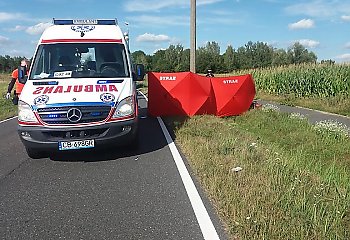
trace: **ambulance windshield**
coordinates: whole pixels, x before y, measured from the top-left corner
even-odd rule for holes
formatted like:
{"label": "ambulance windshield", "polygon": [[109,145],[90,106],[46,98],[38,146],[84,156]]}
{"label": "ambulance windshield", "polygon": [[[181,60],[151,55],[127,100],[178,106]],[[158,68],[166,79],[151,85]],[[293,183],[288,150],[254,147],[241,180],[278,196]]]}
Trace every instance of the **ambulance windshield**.
{"label": "ambulance windshield", "polygon": [[56,44],[44,44],[39,46],[33,65],[30,77],[33,80],[53,78],[107,78],[130,77],[128,62],[125,48],[123,44],[115,43],[58,43]]}

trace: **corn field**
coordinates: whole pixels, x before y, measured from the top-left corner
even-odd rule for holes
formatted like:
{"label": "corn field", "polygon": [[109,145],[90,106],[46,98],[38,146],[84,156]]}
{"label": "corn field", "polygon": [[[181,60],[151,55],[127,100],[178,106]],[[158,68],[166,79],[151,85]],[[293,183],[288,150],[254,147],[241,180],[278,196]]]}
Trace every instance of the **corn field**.
{"label": "corn field", "polygon": [[[323,98],[328,97],[344,97],[346,98],[350,96],[350,65],[346,64],[335,64],[331,65],[327,64],[305,64],[303,65],[293,65],[281,67],[276,67],[260,69],[254,69],[249,71],[253,76],[256,86],[257,91],[263,91],[272,94],[283,95],[288,94],[292,94],[298,97],[319,97]],[[232,73],[236,75],[247,74],[247,70],[243,70]]]}

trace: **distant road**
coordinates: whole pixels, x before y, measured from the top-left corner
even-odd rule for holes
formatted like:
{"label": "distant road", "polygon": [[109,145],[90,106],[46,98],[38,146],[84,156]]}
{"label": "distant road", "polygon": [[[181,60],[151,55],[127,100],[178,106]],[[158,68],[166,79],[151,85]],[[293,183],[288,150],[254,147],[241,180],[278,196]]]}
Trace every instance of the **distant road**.
{"label": "distant road", "polygon": [[331,113],[310,109],[305,108],[301,107],[295,107],[284,105],[269,101],[259,100],[258,102],[264,105],[265,104],[272,104],[278,107],[281,112],[292,113],[292,112],[299,113],[303,115],[308,119],[310,123],[314,123],[327,120],[335,121],[344,125],[349,129],[349,134],[350,132],[350,117],[343,116]]}

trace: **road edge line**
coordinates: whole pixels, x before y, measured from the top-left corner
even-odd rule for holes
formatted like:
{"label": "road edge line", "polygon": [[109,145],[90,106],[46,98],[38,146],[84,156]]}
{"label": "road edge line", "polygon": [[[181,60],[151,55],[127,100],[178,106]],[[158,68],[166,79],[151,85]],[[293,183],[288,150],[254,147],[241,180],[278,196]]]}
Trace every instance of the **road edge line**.
{"label": "road edge line", "polygon": [[[172,154],[174,161],[176,165],[182,181],[184,185],[187,195],[190,201],[196,217],[203,236],[205,240],[220,240],[216,230],[212,221],[199,194],[197,189],[191,177],[181,156],[177,148],[166,127],[163,121],[159,116],[157,119],[168,144],[168,146]],[[148,98],[140,91],[139,91],[143,96],[148,103]]]}
{"label": "road edge line", "polygon": [[1,125],[3,123],[11,120],[17,118],[17,116],[16,116],[3,120],[1,120],[0,123]]}

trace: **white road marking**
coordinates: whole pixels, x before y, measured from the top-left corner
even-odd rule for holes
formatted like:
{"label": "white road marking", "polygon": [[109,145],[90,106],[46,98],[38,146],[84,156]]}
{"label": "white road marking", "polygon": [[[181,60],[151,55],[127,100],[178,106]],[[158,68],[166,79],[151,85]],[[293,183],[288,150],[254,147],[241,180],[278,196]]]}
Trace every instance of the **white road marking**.
{"label": "white road marking", "polygon": [[[201,198],[191,177],[181,156],[167,129],[163,121],[160,117],[156,117],[159,123],[165,137],[167,141],[169,148],[171,152],[181,178],[190,201],[199,225],[203,236],[205,240],[220,240],[220,239],[208,213]],[[140,91],[139,91],[144,98],[148,101],[148,98]]]}
{"label": "white road marking", "polygon": [[11,120],[17,118],[17,116],[12,117],[1,121],[0,120],[0,124]]}

